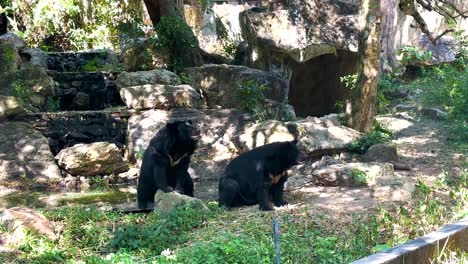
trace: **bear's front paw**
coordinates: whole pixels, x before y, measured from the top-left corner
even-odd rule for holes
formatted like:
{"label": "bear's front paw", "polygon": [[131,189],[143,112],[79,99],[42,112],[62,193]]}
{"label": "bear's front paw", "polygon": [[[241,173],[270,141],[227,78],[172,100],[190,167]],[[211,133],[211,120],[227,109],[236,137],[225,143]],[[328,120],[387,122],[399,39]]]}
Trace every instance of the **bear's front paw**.
{"label": "bear's front paw", "polygon": [[172,187],[168,186],[166,188],[162,188],[160,189],[164,192],[173,192],[174,190]]}
{"label": "bear's front paw", "polygon": [[266,206],[260,206],[259,210],[260,209],[262,211],[272,211],[273,209],[274,208],[270,205]]}
{"label": "bear's front paw", "polygon": [[280,201],[279,201],[275,203],[275,206],[279,207],[283,206],[288,205],[288,202],[284,200]]}

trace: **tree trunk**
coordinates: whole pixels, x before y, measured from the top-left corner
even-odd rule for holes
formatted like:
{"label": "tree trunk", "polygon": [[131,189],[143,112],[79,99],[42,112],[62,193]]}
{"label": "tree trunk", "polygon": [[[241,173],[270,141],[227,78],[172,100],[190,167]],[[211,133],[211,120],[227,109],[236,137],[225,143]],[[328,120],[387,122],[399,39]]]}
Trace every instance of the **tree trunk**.
{"label": "tree trunk", "polygon": [[200,66],[202,63],[202,58],[197,38],[196,37],[191,29],[186,23],[182,14],[182,9],[177,5],[182,5],[183,9],[183,1],[177,0],[144,0],[144,2],[153,25],[155,29],[161,20],[161,18],[165,16],[170,17],[175,17],[180,18],[181,27],[185,30],[183,36],[177,36],[178,39],[171,39],[172,44],[167,47],[169,50],[169,55],[171,62],[171,69],[177,71],[182,68],[189,67]]}
{"label": "tree trunk", "polygon": [[176,5],[180,2],[174,2],[177,0],[144,0],[145,5],[147,9],[153,25],[155,27],[159,22],[162,16],[168,16],[173,15],[183,17],[183,15],[182,10],[183,6],[178,6]]}
{"label": "tree trunk", "polygon": [[381,20],[380,7],[380,0],[361,0],[359,10],[359,25],[360,29],[359,36],[359,46],[360,68],[358,75],[358,79],[351,98],[347,105],[348,123],[352,128],[362,132],[367,132],[371,130],[373,126],[373,121],[375,113],[375,107],[377,90],[377,86],[380,74],[380,24]]}
{"label": "tree trunk", "polygon": [[395,47],[394,42],[395,44],[395,17],[398,16],[397,12],[399,0],[387,0],[381,2],[382,21],[381,26],[381,39],[382,55],[381,53],[382,64],[387,63],[390,68],[393,69],[397,68],[399,65],[396,55]]}

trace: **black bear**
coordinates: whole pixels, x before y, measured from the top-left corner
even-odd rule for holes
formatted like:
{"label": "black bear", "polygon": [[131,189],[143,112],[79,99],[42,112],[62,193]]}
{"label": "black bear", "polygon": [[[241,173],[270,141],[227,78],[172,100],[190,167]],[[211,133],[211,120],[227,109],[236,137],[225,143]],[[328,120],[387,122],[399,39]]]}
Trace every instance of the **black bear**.
{"label": "black bear", "polygon": [[238,156],[229,163],[219,181],[219,206],[234,207],[259,203],[260,210],[272,210],[271,199],[276,207],[288,204],[283,198],[284,185],[288,177],[287,170],[293,166],[299,164],[305,160],[306,156],[297,148],[297,139],[286,142],[277,142],[264,145],[253,149]]}
{"label": "black bear", "polygon": [[191,160],[191,156],[195,151],[199,137],[199,131],[192,126],[191,119],[187,121],[177,121],[169,123],[156,134],[151,140],[148,147],[144,153],[138,181],[137,192],[137,198],[138,208],[143,209],[152,209],[154,206],[154,196],[158,189],[167,192],[175,191],[189,196],[194,196],[193,191],[194,191],[193,182],[188,172],[189,164]]}

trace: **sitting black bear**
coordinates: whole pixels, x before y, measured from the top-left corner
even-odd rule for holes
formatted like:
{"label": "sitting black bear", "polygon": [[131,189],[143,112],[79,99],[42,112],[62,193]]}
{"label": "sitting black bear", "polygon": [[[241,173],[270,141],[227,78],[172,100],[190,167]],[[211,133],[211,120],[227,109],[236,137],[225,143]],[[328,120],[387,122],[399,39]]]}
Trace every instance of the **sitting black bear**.
{"label": "sitting black bear", "polygon": [[304,161],[306,157],[297,147],[297,140],[286,142],[277,142],[264,145],[251,150],[240,155],[231,161],[227,166],[219,182],[219,206],[234,207],[259,203],[260,210],[272,210],[271,198],[275,206],[281,206],[287,204],[283,197],[284,185],[288,178],[287,171],[291,167]]}
{"label": "sitting black bear", "polygon": [[199,132],[192,126],[192,122],[190,121],[177,121],[169,123],[156,134],[151,140],[148,147],[144,153],[138,181],[137,192],[137,198],[138,208],[143,209],[150,209],[154,207],[154,196],[158,189],[167,192],[175,191],[189,196],[194,196],[194,191],[193,182],[188,172],[189,164],[191,160],[191,156],[195,151],[199,137]]}

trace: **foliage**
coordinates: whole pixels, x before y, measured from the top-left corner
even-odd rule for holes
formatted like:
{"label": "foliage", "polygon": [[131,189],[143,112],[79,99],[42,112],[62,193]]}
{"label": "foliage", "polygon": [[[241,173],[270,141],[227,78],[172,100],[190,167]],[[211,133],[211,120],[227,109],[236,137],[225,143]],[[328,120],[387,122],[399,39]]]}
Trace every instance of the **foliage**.
{"label": "foliage", "polygon": [[170,61],[169,67],[176,72],[180,72],[183,67],[188,65],[193,66],[190,61],[194,58],[189,58],[193,53],[189,51],[198,49],[198,42],[190,28],[180,16],[163,16],[156,27],[157,39],[155,40],[158,48],[159,48],[164,52],[169,55]]}
{"label": "foliage", "polygon": [[115,48],[119,46],[119,42],[118,35],[125,35],[125,28],[119,26],[124,23],[133,23],[138,24],[142,19],[141,7],[130,2],[126,1],[100,0],[83,1],[77,0],[32,0],[30,1],[13,1],[9,6],[5,7],[5,11],[10,14],[13,31],[25,40],[29,46],[38,47],[48,51],[79,50],[110,48]]}
{"label": "foliage", "polygon": [[417,47],[411,46],[406,46],[397,50],[397,54],[401,56],[400,62],[405,65],[425,65],[429,63],[432,59],[432,52],[428,51],[421,51],[416,48]]}
{"label": "foliage", "polygon": [[14,83],[13,96],[20,98],[24,100],[29,100],[33,93],[31,89],[24,83],[20,81],[17,81]]}
{"label": "foliage", "polygon": [[278,105],[274,103],[270,104],[264,94],[264,93],[268,88],[267,84],[259,84],[253,80],[248,80],[243,83],[239,82],[237,83],[238,87],[237,86],[235,97],[236,102],[239,102],[239,109],[248,113],[252,114],[253,118],[258,121],[262,121],[275,119],[285,121],[290,121],[295,119],[287,112],[287,102],[285,101]]}
{"label": "foliage", "polygon": [[368,148],[369,148],[373,145],[390,141],[392,138],[392,133],[377,122],[375,122],[372,130],[364,135],[360,138],[354,141],[347,145],[348,151],[360,154],[362,154],[366,152]]}
{"label": "foliage", "polygon": [[[381,83],[384,79],[380,79],[382,80],[379,80],[379,84],[377,90],[376,106],[376,110],[379,114],[380,113],[384,112],[386,109],[386,107],[389,103],[389,101],[383,92],[385,86],[382,86]],[[356,74],[348,75],[340,77],[340,82],[344,84],[349,90],[355,90],[358,77],[358,76],[357,72]],[[340,112],[344,112],[345,110],[345,103],[342,101],[337,101],[335,105],[335,108]]]}

